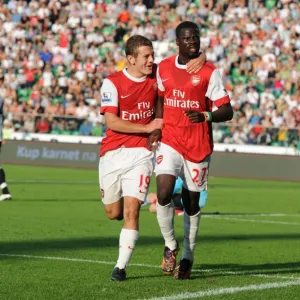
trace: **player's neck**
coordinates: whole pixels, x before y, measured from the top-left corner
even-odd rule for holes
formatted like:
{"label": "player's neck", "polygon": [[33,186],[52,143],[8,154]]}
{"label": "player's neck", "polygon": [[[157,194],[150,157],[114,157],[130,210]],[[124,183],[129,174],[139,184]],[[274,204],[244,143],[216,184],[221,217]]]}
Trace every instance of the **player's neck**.
{"label": "player's neck", "polygon": [[178,64],[183,65],[184,65],[188,64],[190,60],[195,58],[199,57],[200,53],[196,56],[192,58],[185,56],[179,53],[178,58]]}
{"label": "player's neck", "polygon": [[135,78],[140,79],[146,77],[144,74],[139,71],[135,70],[134,68],[129,66],[130,67],[126,68],[127,73],[131,76]]}

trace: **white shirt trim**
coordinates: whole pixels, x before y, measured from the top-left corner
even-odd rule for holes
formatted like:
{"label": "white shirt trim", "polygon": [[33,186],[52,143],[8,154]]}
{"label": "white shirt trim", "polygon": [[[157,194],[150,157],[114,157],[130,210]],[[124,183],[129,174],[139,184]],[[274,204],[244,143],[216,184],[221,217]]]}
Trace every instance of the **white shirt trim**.
{"label": "white shirt trim", "polygon": [[164,88],[163,82],[160,76],[159,69],[159,65],[157,68],[156,76],[158,87],[158,89],[162,92],[166,91],[165,90],[165,86]]}
{"label": "white shirt trim", "polygon": [[179,64],[178,60],[179,56],[176,56],[175,62],[175,66],[180,69],[187,69],[187,65],[185,65]]}
{"label": "white shirt trim", "polygon": [[119,106],[118,95],[118,91],[116,87],[113,83],[113,82],[106,78],[103,81],[103,83],[101,89],[101,107],[110,107],[112,106],[117,107]]}
{"label": "white shirt trim", "polygon": [[218,69],[215,69],[212,73],[210,78],[209,83],[206,94],[205,96],[209,98],[211,101],[215,101],[220,99],[226,96],[228,96],[228,94],[223,84],[222,76],[221,75]]}
{"label": "white shirt trim", "polygon": [[127,69],[124,68],[123,71],[124,75],[129,79],[135,82],[142,82],[146,80],[147,76],[144,76],[140,78],[137,78],[132,76],[128,73]]}

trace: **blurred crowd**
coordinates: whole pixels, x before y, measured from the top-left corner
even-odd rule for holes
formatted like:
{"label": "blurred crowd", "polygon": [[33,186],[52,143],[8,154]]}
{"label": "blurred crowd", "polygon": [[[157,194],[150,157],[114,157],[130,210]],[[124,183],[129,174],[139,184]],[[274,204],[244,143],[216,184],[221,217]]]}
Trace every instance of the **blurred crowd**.
{"label": "blurred crowd", "polygon": [[105,136],[105,122],[99,114],[101,83],[108,74],[121,70],[126,66],[126,59],[124,55],[124,43],[132,34],[142,34],[153,41],[157,62],[177,51],[175,43],[175,28],[182,20],[192,20],[201,26],[201,47],[211,61],[220,69],[235,110],[235,117],[229,126],[214,126],[215,142],[247,144],[280,145],[284,146],[295,145],[300,137],[300,98],[299,84],[300,64],[300,7],[297,0],[235,0],[194,0],[131,0],[127,1],[97,0],[55,0],[23,1],[12,0],[0,2],[0,97],[4,99],[7,118],[4,124],[4,135],[8,138],[15,131],[81,135]]}

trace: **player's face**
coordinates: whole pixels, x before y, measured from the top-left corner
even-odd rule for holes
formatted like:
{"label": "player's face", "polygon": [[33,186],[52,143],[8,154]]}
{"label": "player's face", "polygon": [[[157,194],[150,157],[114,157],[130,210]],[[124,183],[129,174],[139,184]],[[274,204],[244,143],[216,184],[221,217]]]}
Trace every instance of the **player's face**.
{"label": "player's face", "polygon": [[198,29],[193,28],[191,29],[185,29],[181,30],[179,37],[176,40],[177,45],[179,48],[179,52],[182,56],[190,58],[193,58],[198,57],[200,49],[200,33]]}
{"label": "player's face", "polygon": [[147,46],[143,46],[138,49],[138,53],[136,57],[134,59],[134,66],[137,71],[143,75],[149,75],[153,72],[152,71],[154,60],[154,52],[152,47]]}

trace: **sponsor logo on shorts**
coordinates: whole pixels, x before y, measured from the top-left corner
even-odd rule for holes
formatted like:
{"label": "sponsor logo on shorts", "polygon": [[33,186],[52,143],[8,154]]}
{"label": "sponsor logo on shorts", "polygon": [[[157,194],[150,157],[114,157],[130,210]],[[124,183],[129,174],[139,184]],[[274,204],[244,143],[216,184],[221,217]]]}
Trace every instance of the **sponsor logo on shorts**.
{"label": "sponsor logo on shorts", "polygon": [[104,197],[104,191],[105,190],[101,189],[101,194],[102,200]]}
{"label": "sponsor logo on shorts", "polygon": [[196,75],[193,75],[191,78],[191,82],[193,86],[197,86],[200,82],[201,81],[201,77]]}
{"label": "sponsor logo on shorts", "polygon": [[156,163],[159,164],[161,163],[163,159],[163,155],[159,155],[156,160]]}
{"label": "sponsor logo on shorts", "polygon": [[112,97],[110,92],[103,92],[102,97],[102,103],[108,103],[112,101]]}

